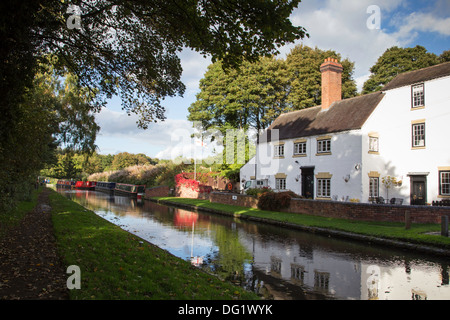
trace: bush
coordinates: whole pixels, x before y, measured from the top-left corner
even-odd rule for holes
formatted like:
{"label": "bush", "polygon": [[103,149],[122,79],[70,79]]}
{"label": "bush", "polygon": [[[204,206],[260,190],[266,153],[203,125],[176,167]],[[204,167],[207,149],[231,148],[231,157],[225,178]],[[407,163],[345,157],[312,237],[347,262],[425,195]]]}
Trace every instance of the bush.
{"label": "bush", "polygon": [[266,191],[259,196],[258,203],[258,208],[262,210],[277,211],[280,209],[287,208],[290,206],[290,202],[292,198],[300,198],[300,196],[291,191],[285,191],[276,193],[271,191],[269,192]]}
{"label": "bush", "polygon": [[277,209],[280,208],[280,202],[277,196],[277,193],[271,192],[263,192],[265,193],[260,194],[257,205],[259,209],[264,210],[268,210],[272,211]]}
{"label": "bush", "polygon": [[261,188],[249,188],[246,192],[247,196],[248,195],[259,197],[262,193],[269,192],[273,192],[271,191],[273,190],[268,187],[265,187]]}

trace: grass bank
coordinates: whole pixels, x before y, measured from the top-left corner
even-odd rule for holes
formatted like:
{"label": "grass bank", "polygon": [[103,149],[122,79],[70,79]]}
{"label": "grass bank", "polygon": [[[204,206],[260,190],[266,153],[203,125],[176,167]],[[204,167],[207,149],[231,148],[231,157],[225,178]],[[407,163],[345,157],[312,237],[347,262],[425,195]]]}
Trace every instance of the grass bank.
{"label": "grass bank", "polygon": [[151,299],[159,300],[180,299],[213,300],[227,299],[258,299],[256,295],[225,281],[219,279],[200,270],[189,263],[127,232],[98,216],[93,212],[55,192],[51,192],[50,198],[55,235],[57,239],[58,248],[65,264],[79,266],[81,273],[81,289],[73,289],[70,293],[71,299],[113,299],[128,300]]}
{"label": "grass bank", "polygon": [[16,207],[11,210],[7,212],[0,212],[0,240],[6,234],[9,229],[14,227],[18,225],[28,212],[32,210],[37,204],[37,200],[39,192],[42,191],[42,187],[33,191],[31,195],[29,200],[19,202]]}
{"label": "grass bank", "polygon": [[267,211],[251,208],[215,203],[211,203],[207,200],[192,199],[169,197],[158,197],[153,199],[157,201],[173,203],[222,212],[239,217],[254,217],[268,221],[280,222],[290,224],[307,227],[318,228],[347,232],[355,234],[423,245],[427,245],[450,250],[450,238],[437,235],[427,234],[431,232],[440,232],[441,224],[412,224],[410,229],[406,230],[404,223],[386,222],[373,222],[321,217],[310,215],[280,212]]}

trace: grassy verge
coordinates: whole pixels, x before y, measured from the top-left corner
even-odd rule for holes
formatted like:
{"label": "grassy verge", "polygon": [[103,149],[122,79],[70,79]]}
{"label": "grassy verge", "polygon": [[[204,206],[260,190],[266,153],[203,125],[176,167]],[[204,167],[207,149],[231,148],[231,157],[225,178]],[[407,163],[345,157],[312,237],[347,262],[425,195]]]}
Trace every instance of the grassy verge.
{"label": "grassy verge", "polygon": [[123,230],[56,192],[52,192],[50,196],[53,223],[59,251],[67,265],[77,265],[81,272],[81,289],[74,289],[70,291],[71,299],[119,299],[123,300],[152,299],[162,300],[175,299],[194,299],[198,300],[215,299],[257,299],[256,295],[236,286],[205,273],[192,265],[188,262],[178,258],[159,248]]}
{"label": "grassy verge", "polygon": [[5,235],[9,229],[19,224],[21,220],[25,217],[26,214],[32,210],[37,204],[37,199],[39,194],[42,190],[42,188],[33,191],[30,200],[26,201],[22,201],[18,203],[16,207],[10,211],[6,213],[0,212],[0,239],[5,236]]}
{"label": "grassy verge", "polygon": [[159,197],[153,199],[187,205],[216,210],[240,216],[249,216],[290,223],[310,227],[324,228],[389,239],[404,241],[412,243],[431,245],[443,248],[450,249],[450,238],[443,237],[439,235],[431,235],[426,233],[440,231],[440,224],[412,224],[410,229],[406,230],[404,223],[386,222],[375,222],[357,221],[344,219],[320,217],[309,215],[267,211],[251,208],[215,203],[211,203],[207,200],[190,199],[170,197]]}

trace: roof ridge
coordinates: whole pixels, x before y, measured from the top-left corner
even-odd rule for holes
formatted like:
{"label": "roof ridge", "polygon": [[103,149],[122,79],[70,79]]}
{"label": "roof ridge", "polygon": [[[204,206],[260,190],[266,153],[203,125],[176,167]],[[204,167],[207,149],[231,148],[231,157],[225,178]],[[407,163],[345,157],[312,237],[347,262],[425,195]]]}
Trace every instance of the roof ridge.
{"label": "roof ridge", "polygon": [[405,86],[411,85],[415,83],[432,80],[448,76],[450,76],[450,61],[414,70],[403,72],[398,74],[381,89],[383,91],[394,89]]}

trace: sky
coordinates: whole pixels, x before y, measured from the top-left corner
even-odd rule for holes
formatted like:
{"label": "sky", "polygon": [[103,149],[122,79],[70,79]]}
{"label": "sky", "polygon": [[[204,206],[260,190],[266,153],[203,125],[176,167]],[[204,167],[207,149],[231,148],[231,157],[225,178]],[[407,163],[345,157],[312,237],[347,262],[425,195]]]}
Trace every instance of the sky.
{"label": "sky", "polygon": [[[364,82],[368,79],[370,73],[369,69],[386,50],[392,46],[405,47],[423,46],[430,52],[440,55],[444,50],[450,50],[450,0],[303,0],[291,14],[290,19],[294,25],[305,27],[310,37],[295,42],[279,49],[279,58],[284,58],[295,45],[302,44],[324,50],[331,49],[341,54],[342,58],[347,58],[355,63],[354,78],[360,91]],[[166,159],[174,159],[179,156],[200,158],[211,153],[215,146],[210,145],[200,146],[195,144],[189,137],[193,131],[191,123],[187,121],[188,108],[196,99],[196,95],[199,91],[199,81],[204,75],[211,60],[186,48],[180,55],[183,71],[182,80],[186,87],[186,91],[183,97],[166,98],[163,103],[166,109],[166,120],[149,126],[147,130],[137,129],[136,116],[128,116],[121,108],[120,98],[112,98],[106,107],[96,116],[97,122],[101,128],[96,141],[98,148],[97,152],[101,154],[116,154],[120,152],[141,153],[153,158]]]}

